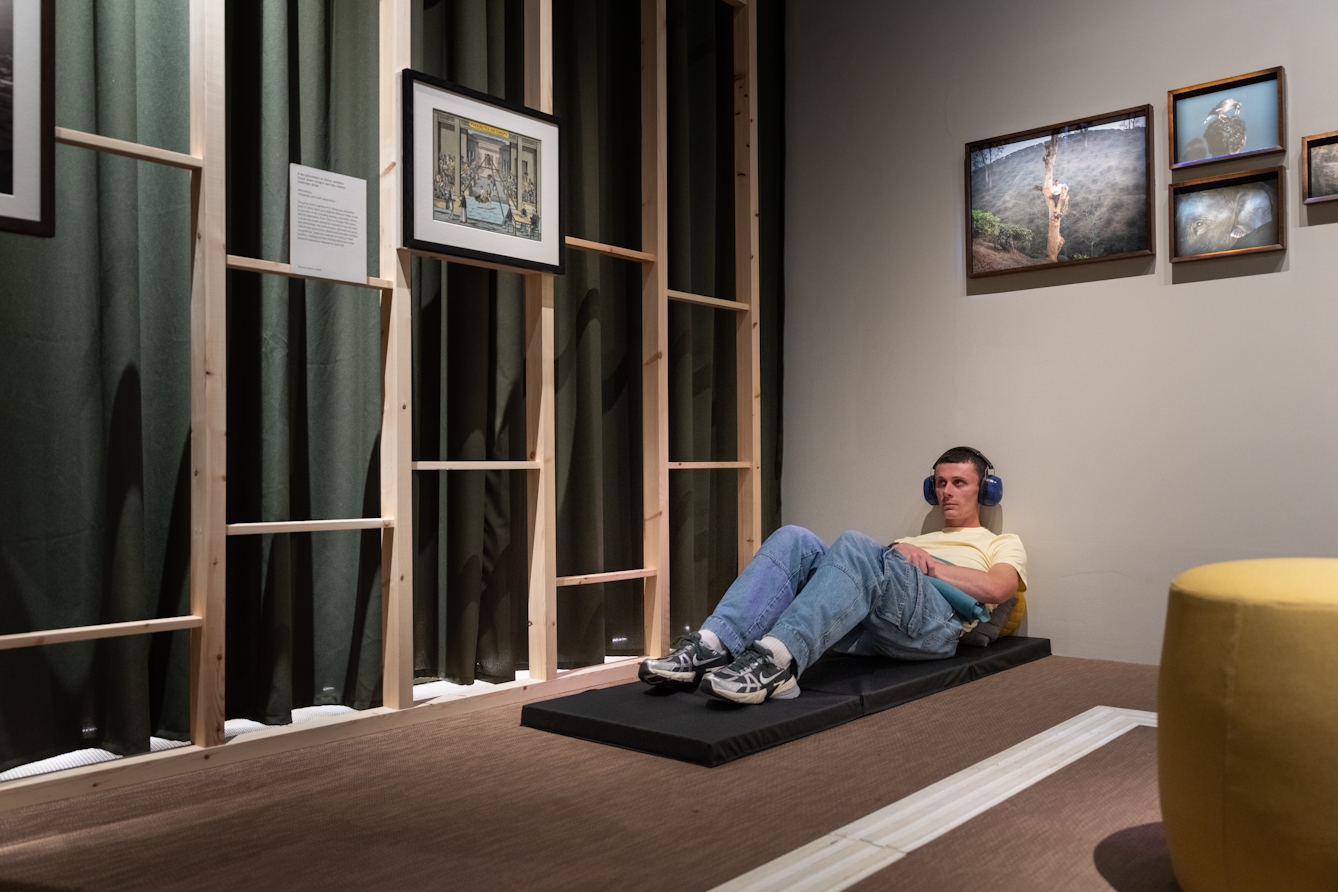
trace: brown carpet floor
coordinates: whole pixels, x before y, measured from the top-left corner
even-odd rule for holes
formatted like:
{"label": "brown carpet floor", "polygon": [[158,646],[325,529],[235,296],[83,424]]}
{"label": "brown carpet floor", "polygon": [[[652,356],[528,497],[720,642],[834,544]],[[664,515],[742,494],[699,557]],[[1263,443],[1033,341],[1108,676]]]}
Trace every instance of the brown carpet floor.
{"label": "brown carpet floor", "polygon": [[991,892],[1033,892],[1037,890],[1116,890],[1120,892],[1178,892],[1161,828],[1156,773],[1156,729],[1140,726],[923,847],[852,888],[858,892],[895,889],[902,892],[955,889],[987,889]]}
{"label": "brown carpet floor", "polygon": [[[0,814],[0,890],[215,889],[708,889],[1099,704],[1155,710],[1156,667],[1051,657],[713,769],[521,728],[518,707],[507,707],[132,787]],[[1127,860],[1135,850],[1156,861],[1157,832],[1137,829],[1156,821],[1154,734],[1137,730],[865,881],[860,889],[1114,888],[1093,864],[1101,843]],[[1045,857],[1044,883],[998,885],[1036,855]],[[994,869],[962,872],[967,859]],[[1087,818],[1062,820],[1058,810]]]}

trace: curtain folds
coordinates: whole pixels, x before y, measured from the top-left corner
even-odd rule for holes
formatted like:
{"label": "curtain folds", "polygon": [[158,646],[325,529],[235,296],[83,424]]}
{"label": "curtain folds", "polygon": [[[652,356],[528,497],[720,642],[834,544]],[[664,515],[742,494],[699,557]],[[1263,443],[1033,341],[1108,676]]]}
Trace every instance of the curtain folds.
{"label": "curtain folds", "polygon": [[[62,145],[56,148],[57,236],[49,240],[0,234],[0,546],[0,634],[188,613],[190,181],[186,172]],[[186,666],[184,634],[74,643],[0,652],[0,770],[86,746],[128,754],[148,751],[151,727],[170,726],[187,688],[175,670]],[[188,11],[183,4],[149,11],[143,5],[72,0],[57,5],[57,124],[182,151],[189,151]]]}
{"label": "curtain folds", "polygon": [[[190,195],[188,173],[60,145],[57,150],[58,237],[48,241],[0,234],[0,602],[0,634],[189,612]],[[233,271],[228,274],[228,521],[237,522],[379,515],[380,352],[375,291]],[[297,163],[364,178],[368,184],[368,232],[378,231],[377,4],[320,0],[228,0],[228,252],[286,262],[288,164]],[[281,725],[300,706],[340,703],[362,709],[380,703],[380,545],[376,530],[228,539],[227,716]],[[558,574],[567,575],[642,566],[640,265],[573,251],[555,292]],[[508,680],[527,665],[527,496],[525,472],[415,472],[414,654],[417,679]],[[522,459],[526,446],[523,278],[426,259],[413,261],[414,459]],[[187,738],[189,636],[184,632],[0,652],[0,770],[69,750],[98,746],[124,755],[148,751],[150,735]],[[568,232],[597,241],[640,247],[639,5],[618,0],[554,0],[554,100],[564,127]],[[670,0],[670,287],[730,298],[733,290],[732,70],[729,8],[715,0]],[[58,4],[58,124],[187,152],[190,137],[187,6],[65,0]],[[734,457],[734,319],[709,309],[674,305],[670,318],[671,459],[725,459]],[[523,0],[419,0],[414,6],[414,67],[511,102],[523,101]],[[673,624],[696,627],[735,575],[735,472],[692,472],[671,475]],[[759,28],[777,42],[762,73],[764,456],[766,529],[778,525],[781,107],[767,92],[780,82],[783,5],[762,4]],[[559,665],[572,668],[643,650],[640,582],[559,590]],[[379,250],[368,244],[368,272],[377,272]]]}

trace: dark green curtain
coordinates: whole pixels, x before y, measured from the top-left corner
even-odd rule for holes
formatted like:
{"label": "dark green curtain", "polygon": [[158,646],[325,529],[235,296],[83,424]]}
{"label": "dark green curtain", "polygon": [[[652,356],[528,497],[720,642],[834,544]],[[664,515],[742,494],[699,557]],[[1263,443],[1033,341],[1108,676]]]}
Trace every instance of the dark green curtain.
{"label": "dark green curtain", "polygon": [[[234,522],[379,516],[380,328],[377,291],[233,271],[228,280],[228,520]],[[378,5],[316,0],[232,0],[227,4],[228,246],[231,253],[287,262],[289,165],[295,163],[363,178],[367,182],[368,234],[379,231],[377,127],[378,93]],[[293,707],[342,703],[362,709],[380,701],[380,536],[375,530],[232,538],[228,540],[227,716],[280,724],[290,722]],[[378,246],[369,237],[367,270],[378,270]]]}
{"label": "dark green curtain", "polygon": [[[56,147],[57,236],[48,240],[0,234],[0,581],[0,634],[188,613],[189,465],[190,179],[183,171],[65,146]],[[100,747],[123,754],[148,751],[150,731],[183,727],[164,713],[184,714],[185,678],[168,667],[186,667],[184,635],[103,640],[0,652],[0,770],[74,749]],[[57,124],[182,151],[189,151],[188,9],[186,5],[64,0],[57,5]]]}
{"label": "dark green curtain", "polygon": [[[470,683],[477,677],[511,680],[525,659],[527,643],[527,483],[523,472],[469,471],[415,473],[415,538],[414,645],[416,678]],[[523,277],[427,259],[413,260],[414,393],[414,458],[425,460],[523,460],[526,448]],[[524,102],[523,0],[426,1],[414,14],[413,67],[513,103]]]}
{"label": "dark green curtain", "polygon": [[[0,633],[187,613],[189,602],[189,177],[183,172],[59,146],[57,239],[0,236],[0,573]],[[378,515],[379,350],[376,294],[359,289],[234,272],[229,274],[229,518],[231,522]],[[377,5],[316,0],[233,0],[227,5],[229,252],[286,261],[288,163],[300,163],[367,179],[370,233],[377,230]],[[362,708],[380,702],[380,553],[377,533],[352,532],[229,539],[227,715],[283,724],[296,706],[340,703]],[[560,575],[641,566],[640,267],[572,251],[556,287],[558,568]],[[526,482],[523,472],[415,473],[415,672],[420,679],[509,678],[526,664]],[[510,459],[524,456],[524,293],[520,277],[423,259],[413,263],[415,459]],[[0,769],[84,746],[143,753],[152,734],[185,738],[188,637],[171,634],[0,652]],[[555,111],[564,121],[569,232],[596,240],[639,247],[639,7],[619,0],[556,0],[554,9]],[[732,297],[731,43],[727,8],[716,0],[675,0],[670,6],[671,287]],[[188,11],[92,0],[58,4],[58,124],[185,151],[188,147]],[[414,9],[414,66],[512,102],[523,98],[523,0],[425,0]],[[685,306],[671,316],[671,449],[676,460],[733,457],[733,318]],[[782,6],[765,4],[759,26],[770,38],[762,73],[764,455],[766,528],[778,524]],[[734,472],[676,472],[672,479],[674,623],[697,625],[734,575]],[[559,595],[559,663],[571,667],[642,650],[640,583],[564,588]],[[378,268],[376,244],[368,244],[369,272]]]}
{"label": "dark green curtain", "polygon": [[[668,99],[669,288],[726,299],[735,298],[732,7],[717,1],[671,0],[668,7]],[[673,301],[669,309],[669,459],[675,461],[735,460],[737,451],[737,422],[735,356],[736,318],[732,312]],[[670,473],[671,627],[677,635],[700,624],[737,574],[737,470],[695,470]]]}

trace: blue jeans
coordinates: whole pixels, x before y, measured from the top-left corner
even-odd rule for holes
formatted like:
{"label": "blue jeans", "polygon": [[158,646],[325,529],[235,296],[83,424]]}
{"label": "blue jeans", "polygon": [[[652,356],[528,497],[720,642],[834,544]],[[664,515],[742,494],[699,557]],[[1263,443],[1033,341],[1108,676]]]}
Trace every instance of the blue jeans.
{"label": "blue jeans", "polygon": [[788,525],[773,533],[730,587],[702,628],[714,632],[735,656],[756,640],[770,634],[785,644],[796,662],[796,674],[800,674],[830,647],[842,653],[920,660],[940,659],[954,655],[962,626],[946,600],[903,555],[857,532],[844,532],[828,549],[811,530]]}

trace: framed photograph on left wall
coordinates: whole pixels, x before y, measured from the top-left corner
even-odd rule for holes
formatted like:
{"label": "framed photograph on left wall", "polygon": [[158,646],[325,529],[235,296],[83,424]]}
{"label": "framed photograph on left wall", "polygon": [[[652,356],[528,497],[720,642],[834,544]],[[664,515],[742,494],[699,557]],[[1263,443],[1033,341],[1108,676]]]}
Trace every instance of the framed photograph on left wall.
{"label": "framed photograph on left wall", "polygon": [[1152,107],[1146,105],[967,144],[965,151],[966,201],[966,271],[969,278],[1153,254]]}
{"label": "framed photograph on left wall", "polygon": [[560,274],[564,271],[565,234],[563,225],[560,122],[554,116],[502,102],[490,96],[408,69],[403,72],[403,113],[404,241],[406,248],[447,258],[457,257],[490,265]]}
{"label": "framed photograph on left wall", "polygon": [[55,236],[54,118],[55,54],[54,44],[55,0],[0,0],[0,230],[44,237]]}

